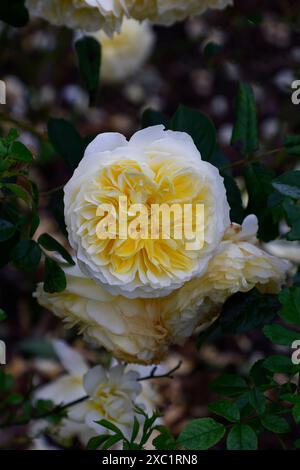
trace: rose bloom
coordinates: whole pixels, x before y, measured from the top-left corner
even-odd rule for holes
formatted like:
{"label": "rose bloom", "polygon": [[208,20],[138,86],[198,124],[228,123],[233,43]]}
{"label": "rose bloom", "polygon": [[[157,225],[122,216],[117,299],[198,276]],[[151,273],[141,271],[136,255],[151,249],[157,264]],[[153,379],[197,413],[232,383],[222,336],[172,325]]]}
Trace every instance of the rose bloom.
{"label": "rose bloom", "polygon": [[[128,141],[119,133],[107,133],[99,135],[87,148],[84,156],[64,190],[65,218],[69,236],[69,241],[76,254],[80,270],[112,293],[132,298],[140,297],[157,297],[169,294],[195,276],[200,276],[205,270],[210,258],[218,246],[226,229],[230,225],[228,204],[223,179],[216,168],[208,162],[203,161],[191,137],[187,133],[169,131],[165,131],[163,126],[159,125],[139,131]],[[191,204],[193,208],[193,221],[197,204],[204,206],[204,236],[202,248],[191,249],[184,236],[177,240],[174,234],[173,227],[178,224],[179,228],[183,229],[183,217],[171,219],[172,225],[169,239],[165,238],[162,227],[158,228],[158,239],[153,239],[150,232],[152,204],[165,204],[168,208],[174,204],[179,205],[183,213],[185,204]],[[118,215],[120,207],[120,197],[127,197],[129,209],[132,204],[143,204],[149,216],[149,234],[145,235],[142,229],[135,239],[126,233],[123,240],[118,230]],[[111,204],[115,209],[117,214],[112,216],[117,226],[117,233],[112,233],[105,240],[100,229],[106,215],[99,211],[105,204]]]}
{"label": "rose bloom", "polygon": [[108,370],[99,365],[90,370],[83,378],[83,386],[86,394],[89,398],[81,403],[70,407],[68,414],[69,418],[80,424],[84,424],[94,430],[96,435],[105,434],[109,434],[108,430],[96,422],[105,419],[117,426],[128,439],[131,436],[135,413],[134,406],[142,407],[141,403],[136,403],[136,399],[141,392],[141,386],[138,381],[139,375],[136,371],[125,371],[125,367],[121,365],[115,366]]}
{"label": "rose bloom", "polygon": [[227,230],[216,254],[209,263],[205,274],[188,282],[181,288],[164,298],[152,299],[129,299],[123,296],[113,296],[91,279],[82,274],[77,266],[64,268],[67,278],[67,288],[63,293],[49,294],[43,291],[42,283],[38,285],[36,295],[38,302],[63,319],[68,327],[77,325],[88,341],[91,341],[104,347],[116,357],[127,362],[147,364],[158,363],[164,358],[171,344],[183,344],[197,327],[204,328],[219,315],[226,299],[236,292],[248,292],[254,287],[263,292],[274,293],[279,291],[285,280],[290,264],[268,254],[258,247],[255,235],[257,230],[257,221],[255,216],[248,216],[242,226],[234,224]]}
{"label": "rose bloom", "polygon": [[122,19],[126,16],[140,21],[149,20],[155,23],[168,25],[186,18],[190,16],[199,14],[210,8],[216,8],[221,9],[233,4],[233,0],[109,0],[26,0],[26,4],[32,15],[42,17],[57,25],[64,25],[73,28],[79,28],[89,31],[95,31],[102,29],[109,34],[120,30]]}
{"label": "rose bloom", "polygon": [[119,8],[116,10],[110,7],[106,8],[107,0],[25,0],[25,4],[29,10],[31,16],[35,16],[43,18],[47,20],[51,23],[58,26],[66,26],[75,29],[82,29],[89,32],[102,29],[108,34],[112,35],[114,31],[119,31],[122,23],[123,9]]}
{"label": "rose bloom", "polygon": [[124,80],[133,75],[142,67],[149,57],[152,51],[154,43],[154,32],[147,22],[140,23],[135,20],[125,18],[122,25],[121,32],[115,35],[111,38],[101,30],[92,35],[101,43],[102,49],[101,72],[101,80],[107,82],[119,82]]}
{"label": "rose bloom", "polygon": [[[95,369],[91,369],[80,353],[63,341],[53,339],[52,343],[55,351],[65,371],[62,375],[48,384],[38,387],[34,395],[34,400],[49,400],[58,405],[66,405],[84,397],[88,394],[85,385],[85,376],[90,375],[94,377]],[[114,366],[109,370],[102,369],[102,388],[108,387],[107,391],[113,387],[114,382],[120,377],[121,381],[119,392],[112,391],[111,396],[104,397],[105,413],[98,419],[107,418],[115,414],[115,405],[118,394],[123,395],[122,384],[126,394],[128,394],[128,400],[135,399],[144,410],[150,415],[154,412],[156,395],[153,385],[148,381],[136,382],[137,377],[148,376],[150,372],[148,367],[128,365],[124,368],[117,365],[115,360]],[[83,419],[79,422],[72,419],[72,407],[67,410],[71,412],[56,425],[51,424],[45,420],[39,420],[33,423],[30,428],[30,434],[34,440],[33,445],[46,445],[41,438],[44,432],[50,432],[56,442],[62,443],[76,436],[85,446],[90,438],[96,435],[95,425],[87,419]],[[130,409],[131,419],[133,423],[134,415],[131,405],[126,404],[124,411]],[[126,424],[126,419],[120,419],[121,424]],[[87,405],[87,415],[92,409]],[[131,425],[128,421],[128,431]],[[114,423],[119,424],[116,418]]]}

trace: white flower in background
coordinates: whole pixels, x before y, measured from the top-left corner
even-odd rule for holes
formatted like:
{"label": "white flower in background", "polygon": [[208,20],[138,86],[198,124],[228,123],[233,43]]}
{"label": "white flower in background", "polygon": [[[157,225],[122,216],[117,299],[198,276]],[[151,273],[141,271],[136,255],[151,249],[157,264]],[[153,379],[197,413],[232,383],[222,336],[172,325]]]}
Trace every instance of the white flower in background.
{"label": "white flower in background", "polygon": [[67,287],[63,293],[49,294],[43,291],[42,284],[39,284],[35,295],[39,303],[53,312],[65,321],[66,325],[70,327],[77,325],[87,339],[104,347],[116,357],[128,362],[147,364],[158,363],[164,358],[170,344],[183,344],[198,326],[204,326],[220,314],[222,305],[228,297],[238,292],[246,292],[255,287],[264,292],[277,292],[285,280],[289,267],[289,263],[269,255],[256,245],[257,219],[253,216],[249,216],[241,227],[235,224],[230,227],[219,247],[217,254],[212,258],[204,275],[188,282],[181,288],[166,297],[154,299],[129,299],[122,296],[114,296],[81,273],[78,267],[66,267]]}
{"label": "white flower in background", "polygon": [[140,70],[151,54],[153,47],[155,38],[154,33],[150,25],[145,22],[141,23],[131,19],[124,19],[120,33],[115,34],[112,38],[107,35],[103,31],[99,31],[93,35],[101,44],[102,48],[101,71],[101,80],[108,82],[120,82],[133,75]]}
{"label": "white flower in background", "polygon": [[[55,352],[64,368],[65,373],[53,381],[38,388],[34,396],[34,400],[50,400],[56,405],[64,405],[80,399],[86,395],[83,385],[83,376],[87,373],[89,369],[88,365],[80,354],[74,349],[67,345],[64,341],[58,340],[53,340],[52,342]],[[41,436],[42,432],[49,428],[58,441],[63,441],[72,437],[77,436],[83,444],[86,444],[90,438],[94,435],[93,431],[88,427],[84,425],[79,425],[68,418],[63,418],[58,426],[52,426],[45,420],[38,420],[31,425],[30,433],[34,439],[34,444],[44,446],[45,444]]]}
{"label": "white flower in background", "polygon": [[[229,223],[229,209],[223,179],[216,168],[208,162],[203,161],[192,139],[188,134],[181,132],[165,131],[163,126],[159,125],[139,131],[128,142],[122,134],[114,133],[100,134],[87,148],[85,154],[78,167],[64,189],[65,217],[70,243],[75,251],[81,271],[114,294],[121,294],[128,297],[156,297],[168,294],[195,276],[200,276],[205,270],[210,258],[218,246]],[[102,239],[97,230],[107,215],[98,211],[109,202],[119,213],[121,196],[128,198],[128,206],[141,203],[147,208],[149,220],[153,204],[179,205],[183,209],[184,204],[191,204],[194,210],[198,204],[204,206],[204,243],[202,248],[191,250],[185,238],[175,239],[172,229],[170,239],[164,239],[160,234],[158,239],[143,238],[143,232],[139,233],[137,240],[130,237],[122,239],[118,230],[114,238]]]}
{"label": "white flower in background", "polygon": [[190,16],[199,14],[210,8],[221,9],[233,4],[233,0],[26,0],[26,4],[30,11],[31,15],[42,17],[54,24],[59,25],[63,25],[88,31],[95,31],[102,29],[109,34],[119,30],[124,17],[132,18],[141,21],[148,20],[154,23],[170,25],[177,21],[181,21]]}
{"label": "white flower in background", "polygon": [[141,406],[143,405],[136,402],[138,396],[141,392],[141,386],[138,381],[139,375],[136,371],[125,371],[125,366],[121,365],[115,366],[108,370],[99,365],[90,370],[84,377],[83,382],[85,393],[90,397],[81,403],[70,407],[68,415],[71,419],[79,423],[84,424],[95,431],[95,435],[104,434],[108,433],[107,429],[96,423],[104,418],[118,427],[123,433],[125,437],[130,438],[135,414],[134,405]]}
{"label": "white flower in background", "polygon": [[[56,353],[65,370],[65,373],[50,383],[39,387],[34,397],[35,400],[50,400],[57,405],[64,405],[84,397],[88,394],[84,386],[84,377],[88,372],[89,374],[95,369],[89,371],[89,367],[83,358],[80,353],[63,341],[55,339],[52,343]],[[147,367],[128,365],[125,369],[115,364],[113,368],[107,371],[101,368],[102,374],[102,379],[106,378],[107,382],[106,386],[102,384],[108,394],[105,398],[105,407],[107,416],[115,413],[114,408],[118,403],[116,397],[120,394],[122,398],[124,393],[136,398],[139,404],[148,414],[152,414],[155,409],[155,390],[152,384],[148,381],[144,381],[139,384],[136,380],[139,376],[149,376],[149,371]],[[69,413],[67,418],[63,418],[59,424],[55,426],[51,425],[45,420],[39,420],[31,425],[30,435],[34,437],[34,444],[37,448],[40,446],[44,447],[47,445],[42,438],[42,432],[51,427],[51,433],[58,442],[62,442],[76,436],[81,441],[83,445],[86,445],[90,438],[96,435],[94,423],[90,424],[83,419],[81,423],[72,419],[72,413]],[[115,385],[120,378],[122,383],[118,384],[119,390],[110,397],[108,387]],[[131,414],[131,419],[133,422],[133,414]],[[128,412],[128,407],[126,404],[126,409]],[[68,410],[72,410],[71,406]]]}
{"label": "white flower in background", "polygon": [[87,364],[79,352],[67,345],[64,341],[58,340],[53,340],[52,343],[55,352],[63,366],[66,373],[61,376],[53,382],[38,389],[35,395],[35,399],[48,399],[59,405],[68,403],[76,400],[82,398],[85,394],[83,386],[83,377],[89,368]]}

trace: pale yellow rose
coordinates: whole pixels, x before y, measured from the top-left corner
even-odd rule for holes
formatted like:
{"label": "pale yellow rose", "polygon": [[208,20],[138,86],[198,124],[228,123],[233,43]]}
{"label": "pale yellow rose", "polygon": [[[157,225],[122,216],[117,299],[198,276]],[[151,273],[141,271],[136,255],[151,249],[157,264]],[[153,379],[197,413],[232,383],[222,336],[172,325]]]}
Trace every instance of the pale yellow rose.
{"label": "pale yellow rose", "polygon": [[255,235],[257,228],[256,218],[251,216],[245,220],[242,228],[237,225],[232,225],[220,245],[218,252],[209,263],[206,273],[202,277],[191,280],[182,287],[166,297],[154,299],[129,299],[122,296],[113,296],[92,280],[84,276],[77,267],[69,267],[65,269],[67,277],[67,290],[58,294],[48,294],[43,291],[42,283],[38,285],[36,295],[38,302],[62,318],[69,327],[77,325],[86,338],[104,347],[116,357],[128,362],[148,364],[161,362],[171,344],[183,344],[198,326],[204,326],[220,314],[222,305],[228,297],[237,292],[246,292],[255,287],[264,292],[277,292],[285,280],[287,271],[290,267],[289,263],[269,255],[255,245],[256,241]]}
{"label": "pale yellow rose", "polygon": [[149,20],[155,23],[162,24],[170,24],[184,19],[190,16],[199,14],[210,8],[214,8],[221,9],[233,4],[233,0],[26,0],[26,4],[32,15],[42,17],[54,24],[68,26],[72,28],[79,28],[89,31],[95,31],[102,29],[109,34],[119,30],[124,17],[136,19],[140,21]]}
{"label": "pale yellow rose", "polygon": [[192,333],[198,322],[198,317],[193,309],[186,309],[185,313],[178,309],[167,311],[161,299],[129,299],[122,296],[114,296],[81,273],[78,267],[69,267],[64,269],[67,277],[67,287],[65,291],[55,294],[49,294],[44,291],[42,284],[38,285],[35,295],[39,303],[61,318],[67,327],[77,326],[87,340],[102,346],[112,353],[115,357],[128,362],[147,364],[158,362],[162,359],[171,343],[183,343]]}
{"label": "pale yellow rose", "polygon": [[104,8],[100,3],[106,4],[105,0],[101,1],[93,0],[26,0],[26,5],[29,10],[31,16],[35,16],[43,18],[56,25],[61,26],[66,26],[75,29],[82,29],[86,31],[95,31],[102,29],[110,35],[119,30],[121,26],[123,14],[123,10],[116,11]]}
{"label": "pale yellow rose", "polygon": [[291,267],[290,262],[270,255],[258,246],[256,235],[258,227],[257,218],[252,215],[246,218],[242,226],[234,224],[227,230],[216,254],[210,261],[206,272],[202,277],[193,279],[168,298],[168,308],[183,310],[194,307],[201,298],[202,302],[199,312],[202,312],[201,325],[205,320],[209,321],[220,313],[223,303],[232,295],[238,292],[247,292],[256,287],[261,293],[275,293],[279,292],[286,279],[287,273]]}
{"label": "pale yellow rose", "polygon": [[154,32],[147,22],[140,23],[135,20],[125,18],[122,25],[121,32],[116,34],[111,38],[101,30],[92,35],[101,43],[102,49],[101,72],[101,81],[110,82],[119,82],[124,80],[138,72],[150,56],[154,43]]}
{"label": "pale yellow rose", "polygon": [[[195,276],[200,276],[205,270],[210,258],[218,246],[226,229],[230,225],[229,210],[223,179],[216,168],[208,162],[203,161],[191,137],[183,132],[167,131],[160,125],[138,131],[128,142],[122,134],[112,133],[100,134],[87,148],[84,156],[64,190],[65,217],[70,243],[76,254],[80,270],[114,294],[121,294],[129,298],[143,297],[147,298],[167,295]],[[191,247],[185,234],[183,214],[187,205],[192,205],[194,222],[198,206],[204,206],[204,221],[200,224],[203,229],[203,244],[197,248]],[[165,237],[161,222],[157,224],[158,239],[151,233],[152,209],[155,204],[160,206],[164,204],[169,209],[175,203],[183,216],[171,218],[170,238]],[[130,216],[130,206],[142,203],[149,221],[149,230],[146,234],[142,229],[135,238],[128,234],[131,224],[137,218]],[[112,205],[116,213],[111,216],[116,225],[114,230],[108,229],[109,237],[103,239],[101,228],[107,217],[102,209],[106,203]],[[120,208],[129,215],[128,229],[123,239],[119,230]],[[120,197],[127,197],[126,210],[122,209]],[[173,228],[180,228],[180,237],[176,237]]]}

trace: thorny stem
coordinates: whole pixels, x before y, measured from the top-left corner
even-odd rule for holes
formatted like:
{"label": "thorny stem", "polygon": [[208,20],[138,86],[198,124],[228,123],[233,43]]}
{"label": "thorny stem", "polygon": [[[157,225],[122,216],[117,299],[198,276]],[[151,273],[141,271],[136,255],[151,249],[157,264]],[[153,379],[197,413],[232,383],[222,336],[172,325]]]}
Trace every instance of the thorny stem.
{"label": "thorny stem", "polygon": [[[68,403],[64,405],[59,405],[50,410],[43,414],[39,415],[31,416],[30,419],[16,421],[14,422],[9,421],[5,423],[0,425],[0,429],[8,427],[24,425],[28,424],[30,421],[34,420],[43,419],[62,412],[71,407],[81,403],[89,399],[89,396],[84,396],[72,402]],[[169,371],[164,374],[154,375],[157,369],[157,365],[153,368],[149,376],[142,377],[136,380],[141,381],[152,379],[164,378],[168,378],[172,379],[174,375],[171,375],[181,367],[182,361],[180,361],[176,366]]]}
{"label": "thorny stem", "polygon": [[72,402],[68,403],[64,405],[59,405],[48,411],[43,414],[32,416],[28,419],[24,420],[20,420],[13,422],[9,421],[5,423],[0,425],[0,429],[8,427],[24,425],[28,424],[30,421],[35,420],[43,419],[62,412],[71,407],[81,403],[89,398],[88,396],[85,396]]}
{"label": "thorny stem", "polygon": [[173,373],[178,370],[181,366],[182,365],[182,361],[179,361],[179,362],[176,366],[166,373],[165,374],[155,375],[156,369],[157,371],[157,366],[153,367],[152,371],[151,372],[148,376],[142,377],[136,380],[141,381],[152,379],[165,378],[173,379]]}
{"label": "thorny stem", "polygon": [[64,188],[65,184],[58,186],[47,191],[41,192],[41,196],[49,196],[57,192],[58,192]]}
{"label": "thorny stem", "polygon": [[279,148],[276,148],[266,152],[258,154],[258,155],[252,157],[250,156],[244,158],[224,166],[220,168],[220,170],[224,170],[234,168],[240,166],[244,166],[250,163],[256,162],[266,157],[268,157],[277,153],[285,149],[282,147]]}

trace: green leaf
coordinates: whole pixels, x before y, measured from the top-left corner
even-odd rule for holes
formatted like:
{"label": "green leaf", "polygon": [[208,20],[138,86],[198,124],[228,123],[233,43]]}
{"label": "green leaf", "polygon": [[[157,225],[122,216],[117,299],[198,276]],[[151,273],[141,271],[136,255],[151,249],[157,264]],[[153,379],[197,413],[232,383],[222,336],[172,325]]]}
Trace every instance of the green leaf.
{"label": "green leaf", "polygon": [[108,435],[103,435],[101,436],[92,437],[88,442],[87,446],[87,450],[96,450],[106,441],[111,437]]}
{"label": "green leaf", "polygon": [[221,171],[221,175],[224,179],[224,183],[226,190],[227,198],[230,208],[231,208],[230,213],[230,221],[241,224],[244,219],[244,210],[242,202],[241,193],[236,182],[234,178],[228,175]]}
{"label": "green leaf", "polygon": [[292,412],[294,419],[296,423],[296,424],[300,424],[300,403],[299,403],[297,404],[293,407],[293,408]]}
{"label": "green leaf", "polygon": [[112,431],[117,434],[122,434],[121,430],[115,425],[107,420],[105,419],[101,419],[103,420],[96,421],[96,423],[105,428],[111,431]]}
{"label": "green leaf", "polygon": [[222,375],[213,380],[210,384],[210,389],[214,392],[223,396],[233,397],[238,396],[248,390],[248,387],[246,382],[243,378],[233,374],[222,374]]}
{"label": "green leaf", "polygon": [[277,415],[267,415],[260,418],[262,425],[268,430],[272,432],[277,434],[286,433],[290,431],[290,427],[286,420],[282,417]]}
{"label": "green leaf", "polygon": [[50,235],[45,233],[40,236],[38,240],[38,243],[44,248],[48,251],[52,251],[57,252],[71,265],[75,265],[75,264],[72,258],[65,248],[56,240],[51,236]]}
{"label": "green leaf", "polygon": [[285,217],[288,224],[291,229],[285,236],[287,240],[291,241],[295,241],[300,240],[300,206],[297,204],[295,204],[288,200],[285,200],[282,204],[282,205],[284,212]]}
{"label": "green leaf", "polygon": [[237,405],[233,402],[226,400],[220,400],[213,403],[209,404],[209,410],[214,413],[225,418],[229,421],[234,422],[239,421],[240,417],[240,411]]}
{"label": "green leaf", "polygon": [[232,427],[229,433],[227,439],[227,450],[257,450],[258,442],[256,434],[250,426],[246,424],[237,424]]}
{"label": "green leaf", "polygon": [[300,287],[296,286],[284,289],[279,293],[278,297],[282,305],[282,309],[278,312],[279,316],[289,323],[300,326]]}
{"label": "green leaf", "polygon": [[273,355],[264,360],[264,366],[269,370],[274,373],[285,373],[289,375],[295,374],[297,370],[297,366],[294,366],[292,362],[290,357],[285,356],[281,355]]}
{"label": "green leaf", "polygon": [[208,341],[214,340],[218,337],[227,334],[231,334],[244,333],[260,327],[272,321],[276,317],[276,312],[279,307],[277,296],[268,294],[262,294],[255,289],[247,293],[238,293],[230,297],[223,306],[222,314],[207,330],[200,334],[197,343],[199,348],[204,343]]}
{"label": "green leaf", "polygon": [[210,42],[206,44],[204,48],[203,53],[206,59],[210,59],[214,57],[219,54],[222,50],[222,46],[220,44],[212,42]]}
{"label": "green leaf", "polygon": [[58,224],[61,231],[65,236],[67,238],[68,236],[65,223],[64,212],[64,203],[63,199],[64,195],[63,190],[60,190],[53,194],[51,198],[50,199],[49,208]]}
{"label": "green leaf", "polygon": [[14,384],[14,379],[12,375],[10,374],[5,373],[3,369],[0,368],[0,391],[5,393],[10,391],[12,388]]}
{"label": "green leaf", "polygon": [[298,135],[289,135],[291,136],[287,136],[285,140],[284,145],[289,155],[291,155],[300,156],[300,136]]}
{"label": "green leaf", "polygon": [[134,419],[133,428],[132,427],[132,432],[130,440],[132,442],[134,442],[139,432],[139,428],[140,428],[139,422],[136,417],[135,415]]}
{"label": "green leaf", "polygon": [[0,219],[0,243],[9,239],[14,235],[16,231],[16,227],[10,222],[4,219]]}
{"label": "green leaf", "polygon": [[280,399],[286,402],[287,402],[294,404],[299,404],[300,406],[300,395],[296,395],[292,393],[285,393],[280,396]]}
{"label": "green leaf", "polygon": [[3,309],[0,309],[0,322],[4,321],[7,317],[7,316]]}
{"label": "green leaf", "polygon": [[67,285],[66,277],[64,272],[57,262],[46,256],[45,265],[45,271],[44,288],[45,292],[52,293],[60,292],[64,291]]}
{"label": "green leaf", "polygon": [[0,5],[0,20],[1,20],[10,25],[16,27],[23,27],[28,23],[29,17],[28,11],[25,7],[25,0],[1,0]]}
{"label": "green leaf", "polygon": [[263,16],[261,11],[253,11],[247,15],[247,21],[248,21],[250,25],[256,26],[261,25],[261,24],[263,20]]}
{"label": "green leaf", "polygon": [[153,441],[153,446],[154,444],[156,450],[176,450],[177,446],[176,441],[168,429],[163,426],[157,426],[156,428],[160,433]]}
{"label": "green leaf", "polygon": [[53,401],[49,400],[42,399],[38,399],[35,403],[36,413],[36,415],[40,417],[41,416],[48,412],[53,411],[56,406]]}
{"label": "green leaf", "polygon": [[101,46],[99,42],[94,38],[90,36],[86,36],[76,41],[75,46],[78,58],[80,71],[83,82],[89,93],[91,102],[95,101],[99,84],[100,78],[101,54]]}
{"label": "green leaf", "polygon": [[274,176],[274,172],[268,169],[259,163],[255,163],[246,166],[244,170],[244,175],[247,192],[249,197],[247,209],[247,214],[254,214],[258,217],[259,225],[258,238],[265,242],[275,239],[278,235],[278,221],[273,219],[273,212],[270,206],[270,198],[274,190],[272,183]]}
{"label": "green leaf", "polygon": [[110,437],[106,440],[102,446],[102,450],[107,450],[114,446],[116,444],[123,439],[123,436],[119,434]]}
{"label": "green leaf", "polygon": [[211,418],[199,418],[201,419],[196,419],[187,424],[187,425],[180,434],[177,441],[178,445],[188,450],[205,450],[210,448],[217,444],[221,440],[225,433],[225,428],[222,424],[217,422]]}
{"label": "green leaf", "polygon": [[17,160],[22,162],[31,163],[33,160],[33,156],[32,154],[25,145],[20,142],[14,142],[12,145],[10,152],[12,157]]}
{"label": "green leaf", "polygon": [[290,171],[283,174],[274,180],[272,184],[275,189],[283,195],[297,200],[300,199],[300,171]]}
{"label": "green leaf", "polygon": [[9,395],[7,399],[6,398],[6,402],[8,405],[12,405],[15,406],[20,405],[23,401],[24,399],[22,395],[17,393],[12,393],[14,394]]}
{"label": "green leaf", "polygon": [[20,135],[20,133],[15,128],[11,128],[8,133],[5,139],[4,140],[7,146],[13,143]]}
{"label": "green leaf", "polygon": [[297,439],[294,443],[294,445],[296,449],[300,449],[300,439]]}
{"label": "green leaf", "polygon": [[20,185],[12,183],[5,183],[3,186],[10,191],[18,198],[22,199],[23,200],[30,206],[32,201],[31,196],[28,191],[21,187]]}
{"label": "green leaf", "polygon": [[203,113],[197,110],[181,105],[171,119],[170,128],[171,130],[185,132],[189,134],[193,139],[196,146],[200,152],[203,160],[210,161],[215,153],[216,147],[216,130],[211,120]]}
{"label": "green leaf", "polygon": [[249,376],[255,385],[264,389],[269,389],[270,387],[270,382],[272,378],[272,374],[269,370],[265,368],[264,363],[264,359],[261,359],[256,362],[252,367],[249,373]]}
{"label": "green leaf", "polygon": [[51,341],[34,337],[30,338],[30,337],[21,341],[18,345],[18,351],[25,355],[26,357],[30,357],[37,358],[35,357],[46,359],[57,359],[57,357]]}
{"label": "green leaf", "polygon": [[266,337],[272,341],[274,343],[279,345],[290,346],[294,341],[298,339],[300,340],[300,333],[292,330],[288,330],[288,329],[278,324],[271,324],[273,325],[268,325],[264,327],[263,331]]}
{"label": "green leaf", "polygon": [[257,113],[255,99],[252,88],[248,84],[241,83],[239,89],[236,104],[236,118],[231,141],[232,145],[236,145],[239,149],[242,155],[250,155],[258,149],[258,134]]}
{"label": "green leaf", "polygon": [[256,388],[253,388],[249,393],[249,402],[253,408],[258,414],[262,414],[264,413],[266,408],[265,401],[265,397],[261,391]]}
{"label": "green leaf", "polygon": [[83,140],[72,124],[68,121],[63,119],[50,118],[48,122],[48,134],[56,152],[62,157],[71,170],[75,170],[82,158],[85,150],[85,145]]}
{"label": "green leaf", "polygon": [[170,119],[162,113],[158,111],[149,108],[144,111],[142,117],[142,127],[143,129],[148,127],[162,124],[163,125],[168,129],[170,126]]}
{"label": "green leaf", "polygon": [[21,240],[15,247],[12,252],[12,260],[15,266],[19,269],[29,272],[35,269],[39,265],[41,258],[41,252],[40,248],[37,243],[33,240]]}

